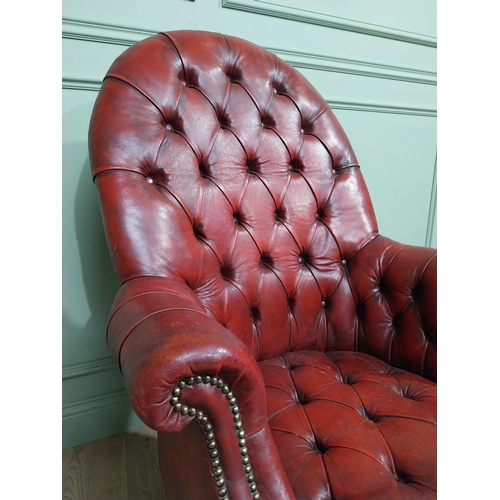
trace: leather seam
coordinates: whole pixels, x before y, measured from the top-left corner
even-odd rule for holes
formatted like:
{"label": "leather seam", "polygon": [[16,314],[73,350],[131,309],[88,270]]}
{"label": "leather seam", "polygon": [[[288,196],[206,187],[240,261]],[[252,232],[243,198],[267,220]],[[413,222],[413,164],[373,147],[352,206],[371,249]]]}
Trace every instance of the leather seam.
{"label": "leather seam", "polygon": [[127,299],[117,305],[112,311],[108,320],[106,331],[106,340],[108,340],[109,332],[110,325],[114,317],[123,307],[137,298],[142,297],[148,295],[154,295],[154,294],[158,295],[165,294],[170,295],[171,290],[165,291],[148,291],[142,292]]}
{"label": "leather seam", "polygon": [[93,170],[93,182],[95,182],[96,177],[101,174],[106,172],[115,171],[122,171],[134,173],[141,175],[141,176],[146,177],[143,173],[131,167],[114,165],[105,165],[97,168]]}
{"label": "leather seam", "polygon": [[116,75],[111,72],[105,76],[104,80],[113,79],[122,83],[126,85],[135,90],[150,102],[157,110],[163,118],[165,120],[163,113],[159,105],[147,94],[134,84],[127,79],[121,76]]}
{"label": "leather seam", "polygon": [[120,344],[117,355],[117,360],[120,371],[123,375],[121,360],[121,353],[124,345],[126,341],[130,336],[136,328],[149,319],[157,315],[174,311],[185,311],[200,314],[206,317],[206,314],[203,313],[194,309],[184,308],[169,308],[167,309],[163,309],[149,314],[142,318],[133,325],[124,336]]}

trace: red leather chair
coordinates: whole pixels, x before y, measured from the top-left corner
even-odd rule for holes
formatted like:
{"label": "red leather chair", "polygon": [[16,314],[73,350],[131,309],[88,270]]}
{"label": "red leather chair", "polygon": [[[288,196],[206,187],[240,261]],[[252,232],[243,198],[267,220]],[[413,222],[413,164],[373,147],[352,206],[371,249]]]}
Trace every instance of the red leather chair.
{"label": "red leather chair", "polygon": [[99,195],[109,247],[121,286],[111,310],[107,334],[110,348],[119,365],[137,415],[159,434],[160,467],[168,500],[413,499],[436,498],[436,250],[397,243],[379,234],[370,198],[351,144],[328,105],[306,79],[287,63],[252,43],[231,36],[197,31],[178,31],[158,34],[127,49],[111,66],[100,89],[90,124],[89,143],[91,167]]}

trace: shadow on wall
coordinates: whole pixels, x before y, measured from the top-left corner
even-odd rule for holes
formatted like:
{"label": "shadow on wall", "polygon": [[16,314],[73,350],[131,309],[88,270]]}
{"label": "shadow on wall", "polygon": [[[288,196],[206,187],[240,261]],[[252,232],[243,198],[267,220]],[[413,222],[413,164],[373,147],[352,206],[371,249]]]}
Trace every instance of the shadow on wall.
{"label": "shadow on wall", "polygon": [[87,156],[80,175],[75,198],[74,211],[75,224],[84,288],[86,292],[87,300],[92,314],[86,326],[86,330],[94,331],[98,328],[105,338],[105,329],[113,300],[119,288],[119,284],[110,257],[101,215],[96,188],[92,180],[89,158]]}
{"label": "shadow on wall", "polygon": [[86,139],[89,120],[93,104],[93,100],[84,105],[76,106],[63,115],[63,130],[67,140],[63,141],[62,162],[63,167],[62,262],[63,283],[62,310],[63,396],[63,441],[71,446],[123,431],[134,425],[136,418],[124,390],[125,385],[106,343],[106,326],[112,303],[119,286],[108,251],[96,189],[91,176],[87,144],[85,140],[70,141],[69,139]]}
{"label": "shadow on wall", "polygon": [[[77,358],[79,362],[111,355],[105,341],[105,329],[112,303],[119,286],[110,258],[102,222],[96,190],[91,177],[88,155],[87,153],[83,166],[79,168],[79,176],[74,192],[73,220],[63,222],[63,278],[64,282],[63,293],[63,344],[67,341],[77,343],[79,348],[84,348],[84,352],[79,351],[77,356],[71,347],[68,351],[70,361],[74,363]],[[87,144],[70,144],[65,146],[70,158],[80,156],[74,153],[80,152],[83,146],[86,150]],[[64,168],[72,168],[74,165],[65,165]],[[81,320],[87,318],[84,325]],[[76,241],[73,237],[73,230]]]}

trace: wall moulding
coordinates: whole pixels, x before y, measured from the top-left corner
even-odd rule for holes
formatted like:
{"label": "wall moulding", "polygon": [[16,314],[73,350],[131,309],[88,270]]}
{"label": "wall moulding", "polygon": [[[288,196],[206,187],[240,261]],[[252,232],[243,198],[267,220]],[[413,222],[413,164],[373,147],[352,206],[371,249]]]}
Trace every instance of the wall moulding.
{"label": "wall moulding", "polygon": [[437,73],[418,69],[372,63],[365,61],[294,51],[265,47],[270,51],[296,68],[300,68],[350,74],[358,76],[380,78],[422,84],[437,85]]}
{"label": "wall moulding", "polygon": [[338,109],[352,111],[370,112],[409,115],[417,116],[436,117],[437,115],[437,110],[430,108],[424,108],[410,107],[394,105],[373,103],[353,102],[334,100],[326,99],[326,101],[332,110]]}
{"label": "wall moulding", "polygon": [[[424,108],[396,105],[372,103],[357,101],[345,101],[325,99],[329,106],[332,110],[339,109],[343,110],[369,112],[409,115],[435,117],[437,116],[437,110],[434,108]],[[63,78],[62,83],[62,88],[65,89],[81,91],[93,91],[98,92],[101,86],[102,82],[98,80],[79,79]]]}
{"label": "wall moulding", "polygon": [[117,391],[79,401],[75,403],[63,405],[62,410],[62,445],[63,449],[68,448],[140,427],[143,424],[133,411],[127,392],[123,390]]}
{"label": "wall moulding", "polygon": [[[365,61],[283,49],[263,46],[268,50],[297,68],[350,74],[365,77],[372,77],[420,84],[437,85],[437,73],[426,71],[416,68],[378,64]],[[63,24],[62,38],[115,45],[130,46],[147,37],[154,35],[158,32],[114,26],[100,25],[83,21],[64,19]]]}
{"label": "wall moulding", "polygon": [[431,47],[437,47],[437,41],[435,37],[423,34],[410,32],[379,25],[344,18],[318,12],[286,6],[268,1],[256,0],[222,0],[222,7],[225,8],[249,12],[290,20],[306,23],[363,34]]}
{"label": "wall moulding", "polygon": [[429,214],[428,219],[426,236],[425,241],[425,246],[430,247],[435,247],[437,244],[436,240],[437,234],[436,236],[437,227],[436,229],[437,206],[437,151],[436,153],[432,185],[431,190],[431,197],[429,209]]}
{"label": "wall moulding", "polygon": [[129,403],[129,397],[125,388],[111,393],[97,396],[69,404],[63,405],[62,410],[62,417],[63,419],[89,412],[94,411],[118,404]]}
{"label": "wall moulding", "polygon": [[62,89],[85,91],[93,91],[98,92],[102,84],[102,80],[83,79],[67,78],[62,78]]}
{"label": "wall moulding", "polygon": [[107,25],[94,23],[81,20],[67,19],[62,19],[62,38],[118,45],[130,46],[143,39],[156,34],[156,31],[136,29],[137,28],[124,27]]}
{"label": "wall moulding", "polygon": [[[109,357],[97,359],[67,366],[62,368],[63,395],[62,408],[63,440],[63,449],[138,427],[141,423],[133,411],[127,391],[123,384],[117,365],[113,358]],[[88,388],[82,392],[82,386]]]}
{"label": "wall moulding", "polygon": [[86,376],[105,371],[118,369],[117,365],[112,357],[108,357],[71,365],[62,369],[62,379],[63,381],[84,376]]}

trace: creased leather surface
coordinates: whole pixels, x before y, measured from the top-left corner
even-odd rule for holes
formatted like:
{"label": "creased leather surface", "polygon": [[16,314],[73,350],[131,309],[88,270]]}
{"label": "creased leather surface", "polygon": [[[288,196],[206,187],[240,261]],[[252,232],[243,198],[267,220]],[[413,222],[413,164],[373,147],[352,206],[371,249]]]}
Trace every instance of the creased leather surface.
{"label": "creased leather surface", "polygon": [[287,474],[297,499],[364,498],[378,500],[435,498],[436,470],[436,385],[428,380],[406,371],[394,368],[367,354],[344,351],[324,353],[301,351],[287,354],[260,364],[266,386],[270,427]]}
{"label": "creased leather surface", "polygon": [[[121,369],[137,414],[149,425],[163,433],[180,430],[193,418],[174,412],[170,403],[173,390],[180,380],[200,374],[223,378],[237,397],[249,439],[248,449],[255,462],[255,475],[263,498],[335,498],[376,498],[365,492],[387,491],[387,498],[410,498],[417,486],[408,486],[415,476],[425,495],[432,490],[433,475],[422,479],[435,465],[435,455],[419,439],[428,435],[404,419],[383,418],[378,435],[364,417],[372,397],[407,411],[407,397],[394,398],[394,377],[410,382],[436,379],[436,250],[406,246],[379,235],[372,205],[355,154],[337,119],[311,84],[287,63],[247,41],[219,34],[194,31],[160,33],[127,49],[110,68],[98,96],[89,128],[90,163],[98,192],[111,256],[122,286],[115,301],[108,326],[108,343]],[[296,457],[305,466],[294,469],[281,464],[288,445],[268,424],[268,413],[279,401],[260,372],[298,352],[354,372],[361,378],[357,416],[337,405],[330,419],[318,421],[322,435],[354,425],[358,442],[368,440],[367,448],[378,460],[355,458],[326,463],[332,454],[351,453],[338,450],[315,455],[308,467],[306,455]],[[226,418],[208,391],[183,394],[205,408],[222,434]],[[365,382],[372,374],[358,372],[355,358],[345,358],[349,352],[373,360],[376,381]],[[232,492],[244,499],[243,476],[226,460]],[[288,433],[304,432],[301,421],[287,420]],[[415,444],[405,448],[398,435]],[[313,494],[305,495],[301,483]],[[286,377],[274,384],[288,384]],[[323,469],[312,464],[322,460]],[[294,394],[284,387],[276,390]]]}

